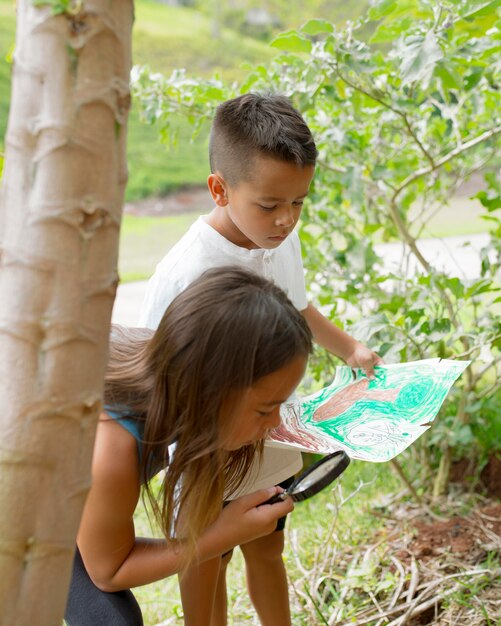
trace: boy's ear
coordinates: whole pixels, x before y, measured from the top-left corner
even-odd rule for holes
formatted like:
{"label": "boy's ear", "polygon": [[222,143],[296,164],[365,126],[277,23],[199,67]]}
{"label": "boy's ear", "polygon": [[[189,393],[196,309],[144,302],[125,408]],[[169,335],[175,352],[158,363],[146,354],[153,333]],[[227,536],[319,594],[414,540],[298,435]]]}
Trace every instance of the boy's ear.
{"label": "boy's ear", "polygon": [[228,199],[226,191],[226,184],[220,176],[216,174],[210,174],[208,177],[207,182],[209,190],[214,201],[217,206],[226,206],[228,203]]}

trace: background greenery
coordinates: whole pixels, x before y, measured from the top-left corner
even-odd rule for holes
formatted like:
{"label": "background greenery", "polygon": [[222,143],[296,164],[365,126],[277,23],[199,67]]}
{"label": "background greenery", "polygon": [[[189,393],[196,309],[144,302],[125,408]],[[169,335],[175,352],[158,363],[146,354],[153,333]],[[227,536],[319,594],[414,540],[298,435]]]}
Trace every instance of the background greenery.
{"label": "background greenery", "polygon": [[[174,7],[151,0],[138,0],[135,4],[136,16],[133,33],[133,61],[137,64],[147,64],[151,70],[168,74],[177,68],[186,67],[193,74],[200,76],[220,75],[226,81],[241,80],[246,73],[244,67],[270,60],[277,52],[268,46],[268,40],[248,35],[239,28],[240,20],[230,19],[230,15],[223,15],[218,19],[222,23],[216,45],[213,36],[213,15],[210,10],[211,3],[202,2],[186,7]],[[134,102],[129,121],[128,153],[129,167],[129,180],[125,198],[130,201],[155,194],[160,195],[187,186],[205,184],[208,166],[205,132],[192,144],[190,124],[182,118],[176,125],[175,151],[160,143],[158,130],[140,123],[137,107]],[[7,121],[10,92],[10,68],[15,36],[15,0],[0,0],[0,153],[2,149]],[[350,4],[347,11],[341,2],[314,2],[312,6],[297,2],[285,3],[273,3],[270,9],[284,16],[280,23],[285,26],[299,25],[316,6],[332,17],[345,19],[358,14],[366,2],[362,0]],[[243,18],[245,2],[237,12]]]}
{"label": "background greenery", "polygon": [[[389,362],[432,357],[473,359],[456,392],[455,410],[444,416],[429,437],[422,479],[429,480],[438,463],[434,484],[435,496],[446,489],[450,465],[456,454],[483,455],[501,447],[501,427],[496,413],[501,383],[499,370],[501,339],[499,280],[501,242],[499,152],[501,130],[499,1],[472,0],[435,3],[425,0],[380,0],[356,23],[343,28],[323,19],[311,19],[300,28],[278,35],[272,45],[282,53],[267,64],[256,67],[240,85],[216,79],[180,80],[178,76],[164,77],[142,70],[135,75],[135,91],[147,119],[168,134],[175,126],[174,113],[183,112],[195,125],[210,118],[218,102],[251,89],[269,89],[288,94],[305,116],[314,133],[320,153],[315,183],[303,210],[301,232],[311,295],[334,321],[349,328],[352,334],[371,345]],[[445,209],[458,188],[481,172],[484,188],[475,195],[482,208],[481,216],[493,238],[482,251],[482,275],[472,280],[444,273],[422,254],[416,238],[430,234],[430,221]],[[389,272],[377,254],[375,243],[397,239],[406,246],[401,267]],[[318,380],[327,381],[335,361],[321,350],[309,367]],[[416,266],[416,273],[405,274],[407,265]]]}
{"label": "background greenery", "polygon": [[[377,350],[389,363],[431,357],[472,359],[472,364],[454,389],[432,429],[399,458],[407,487],[420,504],[437,503],[450,489],[451,468],[466,462],[469,485],[476,485],[481,469],[501,451],[501,346],[500,295],[501,237],[499,164],[501,127],[500,26],[499,1],[466,0],[433,2],[426,0],[376,0],[358,22],[344,28],[325,19],[313,19],[276,37],[272,45],[281,53],[269,62],[256,67],[238,84],[202,77],[185,82],[183,76],[163,77],[142,70],[135,75],[135,91],[147,120],[159,126],[166,137],[176,129],[175,113],[182,112],[195,126],[208,120],[220,101],[251,89],[269,89],[288,94],[305,116],[314,133],[320,153],[313,191],[305,204],[300,228],[311,296],[331,319]],[[479,174],[483,184],[473,192],[477,200],[475,217],[469,204],[465,210],[467,229],[480,220],[492,237],[481,253],[481,275],[473,279],[443,272],[420,251],[419,237],[430,235],[440,222],[445,230],[462,228],[457,191]],[[313,599],[315,585],[309,587],[298,606],[314,608],[305,621],[296,613],[297,623],[328,623],[320,615],[332,615],[332,607],[347,600],[339,596],[334,583],[332,590]],[[396,582],[390,578],[375,585],[369,557],[367,568],[357,569],[357,587],[389,602]],[[374,246],[381,241],[402,241],[405,251],[401,266],[387,271]],[[321,384],[329,381],[336,361],[320,350],[310,364],[310,372]],[[307,507],[297,514],[312,559],[316,539]],[[322,564],[319,579],[338,580],[335,561]],[[364,528],[363,514],[357,507],[352,527]],[[309,512],[328,509],[328,505],[318,498]],[[347,540],[357,545],[356,531]],[[408,265],[416,267],[416,272],[405,272]],[[355,593],[354,608],[362,598]],[[291,563],[292,576],[300,576]],[[325,519],[317,524],[326,531]]]}
{"label": "background greenery", "polygon": [[[243,76],[242,63],[253,64],[271,58],[275,52],[264,43],[223,27],[217,46],[212,43],[210,18],[194,9],[180,7],[176,8],[146,0],[139,0],[136,4],[136,17],[133,34],[133,59],[135,63],[146,64],[154,71],[169,73],[179,67],[190,67],[191,71],[205,75],[215,72],[229,81]],[[129,169],[129,181],[126,193],[127,200],[146,197],[152,194],[160,195],[184,186],[204,184],[207,176],[206,137],[202,137],[193,144],[190,140],[192,131],[188,122],[181,120],[177,125],[176,149],[170,151],[160,143],[158,130],[140,123],[137,106],[133,105],[129,125],[128,151]],[[6,128],[10,95],[10,76],[11,58],[15,36],[15,5],[13,0],[0,0],[0,153]]]}
{"label": "background greenery", "polygon": [[[278,50],[269,46],[270,34],[286,27],[298,27],[313,15],[322,15],[339,25],[360,15],[368,3],[364,0],[347,4],[336,0],[327,2],[319,0],[309,3],[277,1],[266,3],[271,14],[279,16],[278,25],[265,32],[252,33],[257,39],[247,35],[243,21],[248,2],[234,2],[232,10],[223,11],[220,21],[225,25],[215,46],[212,38],[213,4],[193,1],[188,7],[172,7],[146,0],[139,0],[136,4],[133,50],[134,62],[167,75],[179,67],[187,67],[191,71],[181,79],[189,81],[191,76],[209,77],[216,74],[227,82],[244,79],[250,65],[273,59]],[[207,125],[202,125],[196,137],[192,137],[193,127],[185,116],[170,112],[168,129],[141,123],[139,117],[138,102],[134,102],[130,117],[128,144],[129,180],[125,199],[132,201],[154,195],[158,196],[191,186],[204,186],[208,170],[207,147]],[[163,255],[196,218],[195,211],[192,215],[158,218],[124,215],[120,253],[120,275],[123,282],[148,278]],[[468,234],[487,231],[487,224],[482,215],[480,203],[469,199],[468,194],[454,195],[450,203],[431,216],[427,224],[427,235],[442,236]],[[13,0],[0,0],[0,152],[7,122],[10,87],[11,56],[15,37],[15,5]],[[358,28],[367,36],[375,27],[369,22]],[[380,233],[375,232],[375,240],[381,239]]]}

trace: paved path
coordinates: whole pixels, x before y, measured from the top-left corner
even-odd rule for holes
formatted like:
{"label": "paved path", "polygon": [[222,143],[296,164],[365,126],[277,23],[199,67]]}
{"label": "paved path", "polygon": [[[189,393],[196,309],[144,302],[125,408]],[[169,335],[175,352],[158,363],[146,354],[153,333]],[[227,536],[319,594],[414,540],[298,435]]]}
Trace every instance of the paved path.
{"label": "paved path", "polygon": [[[436,268],[446,270],[449,274],[469,279],[480,276],[480,250],[489,242],[489,237],[486,233],[467,236],[458,236],[439,239],[430,239],[420,240],[418,245],[424,257]],[[113,322],[129,326],[137,325],[140,309],[146,286],[146,281],[127,283],[119,286],[112,317]],[[383,258],[385,267],[389,269],[395,269],[400,265],[402,257],[402,243],[390,243],[376,246],[377,253]],[[408,269],[409,273],[414,273],[416,269],[415,263]]]}
{"label": "paved path", "polygon": [[[490,238],[489,234],[477,234],[466,236],[456,236],[437,239],[423,239],[418,241],[418,247],[423,256],[436,269],[461,278],[472,279],[479,277],[481,269],[480,250],[488,244]],[[403,245],[400,241],[393,243],[376,245],[376,252],[383,258],[385,267],[389,269],[398,269],[402,261]],[[408,276],[414,274],[416,269],[420,270],[421,266],[413,257],[412,262],[407,271]]]}

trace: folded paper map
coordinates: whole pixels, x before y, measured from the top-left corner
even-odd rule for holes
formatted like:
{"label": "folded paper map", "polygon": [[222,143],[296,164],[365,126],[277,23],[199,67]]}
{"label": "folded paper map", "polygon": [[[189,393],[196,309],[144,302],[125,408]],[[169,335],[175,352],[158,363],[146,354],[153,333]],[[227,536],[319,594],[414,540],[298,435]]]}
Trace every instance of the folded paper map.
{"label": "folded paper map", "polygon": [[437,358],[399,364],[376,366],[374,380],[369,380],[363,371],[345,366],[338,367],[333,382],[327,387],[311,395],[282,405],[282,425],[271,433],[269,443],[281,447],[293,447],[308,452],[329,453],[339,449],[345,450],[351,458],[375,462],[387,461],[396,456],[411,444],[430,427],[452,385],[471,361],[446,360]]}

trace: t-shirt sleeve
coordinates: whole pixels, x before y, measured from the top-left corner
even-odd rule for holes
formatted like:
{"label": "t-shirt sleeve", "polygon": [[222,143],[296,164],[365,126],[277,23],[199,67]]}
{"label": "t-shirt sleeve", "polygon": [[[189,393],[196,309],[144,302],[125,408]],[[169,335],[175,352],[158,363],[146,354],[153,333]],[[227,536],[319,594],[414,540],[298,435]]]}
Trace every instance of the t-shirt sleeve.
{"label": "t-shirt sleeve", "polygon": [[296,308],[301,312],[308,307],[308,300],[306,290],[304,270],[302,259],[300,239],[296,231],[294,231],[287,240],[290,246],[289,253],[289,263],[287,264],[288,284],[287,292],[290,299]]}
{"label": "t-shirt sleeve", "polygon": [[141,307],[138,326],[148,328],[155,330],[158,326],[166,309],[176,296],[183,291],[183,287],[177,281],[169,280],[162,271],[157,270],[149,280]]}

